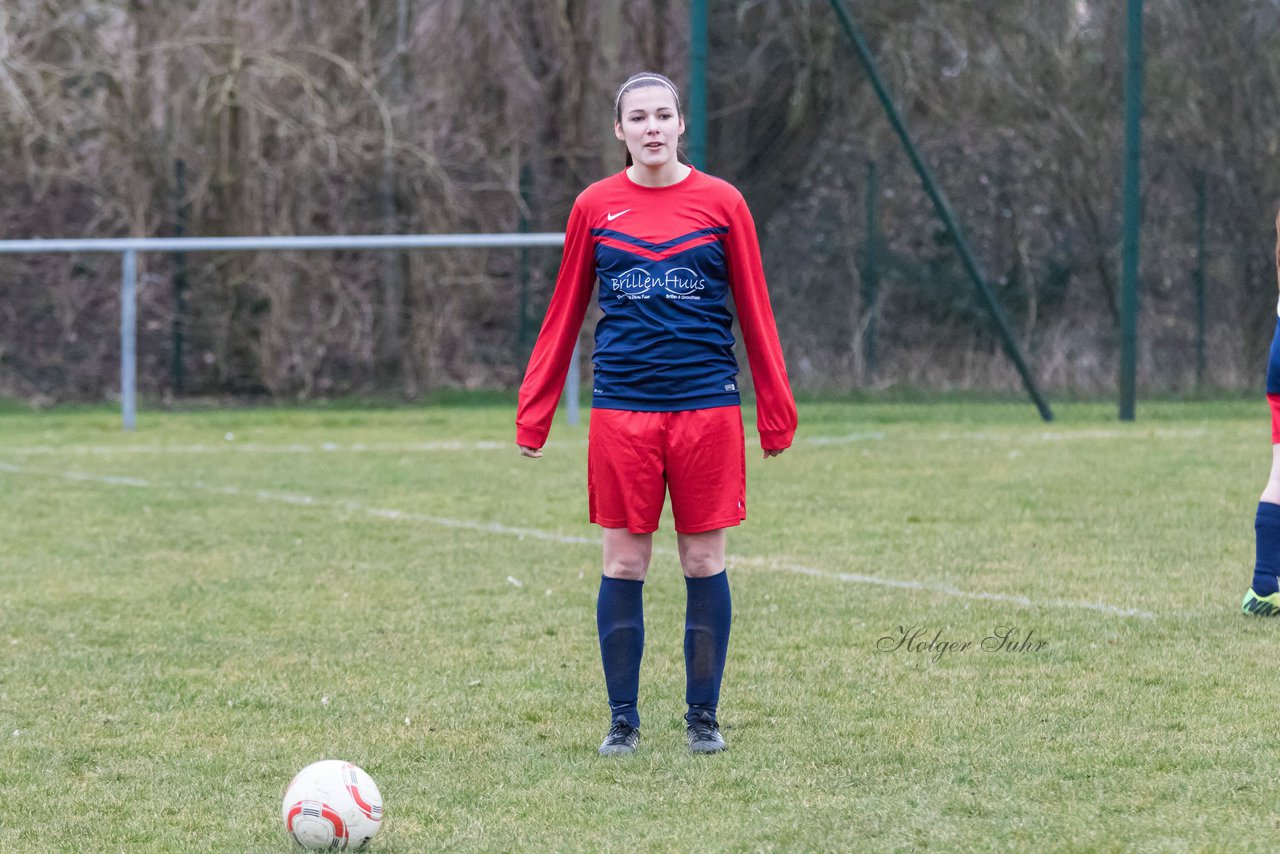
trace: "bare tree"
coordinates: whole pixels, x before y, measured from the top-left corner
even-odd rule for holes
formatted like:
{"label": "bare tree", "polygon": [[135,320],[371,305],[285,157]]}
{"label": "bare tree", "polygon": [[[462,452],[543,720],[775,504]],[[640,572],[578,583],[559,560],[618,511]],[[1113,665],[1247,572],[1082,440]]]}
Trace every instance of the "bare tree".
{"label": "bare tree", "polygon": [[[165,235],[182,224],[188,234],[499,231],[560,229],[578,190],[622,166],[622,149],[612,135],[612,93],[628,73],[648,67],[687,80],[687,6],[667,0],[363,0],[323,4],[261,0],[125,0],[9,0],[0,7],[0,226],[3,237]],[[796,0],[737,0],[712,4],[709,169],[741,186],[756,214],[795,381],[827,388],[886,382],[1015,388],[1017,384],[943,234],[826,4]],[[1114,384],[1124,23],[1118,3],[903,2],[857,9],[896,101],[946,189],[1045,386],[1096,391]],[[514,252],[318,253],[190,256],[182,318],[172,293],[175,259],[145,255],[140,297],[142,389],[160,395],[171,389],[172,326],[182,320],[187,391],[197,394],[300,396],[391,393],[411,398],[437,387],[509,386],[518,379],[519,267]],[[1151,387],[1186,388],[1196,327],[1191,283],[1201,186],[1207,191],[1210,381],[1227,388],[1255,384],[1273,296],[1267,255],[1277,180],[1280,14],[1272,3],[1148,1],[1141,380]],[[115,385],[115,258],[97,256],[0,257],[0,394],[39,400],[104,397]],[[558,258],[531,253],[532,315],[544,306]],[[879,230],[879,296],[864,305],[865,240],[870,226]],[[873,379],[860,368],[862,334],[877,317],[881,368]],[[868,162],[879,174],[877,223],[866,221]]]}

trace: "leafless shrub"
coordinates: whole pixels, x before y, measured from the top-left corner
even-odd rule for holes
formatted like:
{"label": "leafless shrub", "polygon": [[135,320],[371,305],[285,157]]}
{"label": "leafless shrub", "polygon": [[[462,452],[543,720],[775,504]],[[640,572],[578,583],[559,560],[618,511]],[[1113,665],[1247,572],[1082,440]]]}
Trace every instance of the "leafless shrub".
{"label": "leafless shrub", "polygon": [[[320,4],[258,0],[7,0],[0,12],[0,237],[559,230],[578,190],[622,164],[609,119],[613,88],[629,71],[648,67],[687,77],[687,7],[667,0],[365,0]],[[792,0],[712,3],[709,168],[743,187],[762,231],[774,297],[796,385],[834,388],[893,385],[1017,388],[1017,379],[826,4]],[[925,157],[943,184],[1039,378],[1050,389],[1104,391],[1116,382],[1124,11],[1114,3],[947,3],[911,1],[858,8],[876,55]],[[555,253],[473,252],[231,254],[141,258],[140,385],[148,394],[261,394],[290,398],[393,393],[412,398],[434,388],[515,384],[555,273]],[[1280,18],[1272,4],[1152,2],[1148,6],[1141,379],[1146,389],[1186,389],[1195,384],[1198,188],[1206,188],[1206,383],[1223,387],[1257,386],[1275,292],[1269,257],[1280,136],[1273,125],[1280,96]],[[117,388],[115,256],[0,257],[0,395],[37,399],[103,398]],[[874,307],[865,302],[868,161],[876,163],[879,293]],[[181,322],[183,351],[175,366],[175,324]],[[185,268],[183,309],[173,287]]]}

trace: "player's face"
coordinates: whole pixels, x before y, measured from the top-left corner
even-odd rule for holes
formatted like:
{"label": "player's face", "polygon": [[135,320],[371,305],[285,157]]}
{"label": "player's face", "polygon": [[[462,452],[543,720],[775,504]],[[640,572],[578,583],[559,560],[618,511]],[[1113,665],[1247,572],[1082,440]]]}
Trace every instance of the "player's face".
{"label": "player's face", "polygon": [[674,96],[668,87],[656,85],[633,89],[623,95],[621,103],[621,121],[615,124],[615,136],[625,143],[635,163],[649,168],[659,168],[675,161],[678,138],[684,131],[684,124],[679,114]]}

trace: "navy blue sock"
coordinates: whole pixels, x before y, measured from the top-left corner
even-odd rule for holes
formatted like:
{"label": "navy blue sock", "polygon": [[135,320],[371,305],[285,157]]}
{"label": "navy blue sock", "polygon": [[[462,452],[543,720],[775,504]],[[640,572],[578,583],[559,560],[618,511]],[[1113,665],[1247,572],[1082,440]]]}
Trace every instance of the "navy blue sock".
{"label": "navy blue sock", "polygon": [[1280,570],[1280,505],[1264,502],[1259,502],[1255,521],[1256,543],[1256,560],[1252,585],[1254,592],[1261,597],[1273,594],[1280,590],[1277,575]]}
{"label": "navy blue sock", "polygon": [[644,643],[643,602],[642,597],[643,581],[620,579],[602,576],[597,603],[597,622],[603,666],[612,719],[622,715],[633,727],[639,727],[640,722],[637,705],[640,667]]}
{"label": "navy blue sock", "polygon": [[732,611],[730,593],[726,570],[715,575],[703,578],[686,578],[687,600],[684,646],[687,680],[686,699],[690,709],[685,719],[691,720],[705,710],[715,717],[728,646]]}

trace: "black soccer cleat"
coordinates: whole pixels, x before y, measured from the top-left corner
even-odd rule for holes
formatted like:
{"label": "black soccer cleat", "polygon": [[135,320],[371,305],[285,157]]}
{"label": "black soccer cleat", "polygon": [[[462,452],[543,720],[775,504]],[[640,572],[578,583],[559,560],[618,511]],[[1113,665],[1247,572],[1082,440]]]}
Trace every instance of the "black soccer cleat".
{"label": "black soccer cleat", "polygon": [[687,733],[690,752],[696,754],[712,754],[726,750],[727,746],[719,730],[719,726],[714,716],[709,711],[703,711],[691,720],[687,720]]}
{"label": "black soccer cleat", "polygon": [[632,754],[636,752],[639,738],[639,729],[631,724],[625,717],[620,716],[614,719],[607,735],[598,750],[599,755],[604,756]]}

